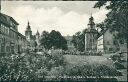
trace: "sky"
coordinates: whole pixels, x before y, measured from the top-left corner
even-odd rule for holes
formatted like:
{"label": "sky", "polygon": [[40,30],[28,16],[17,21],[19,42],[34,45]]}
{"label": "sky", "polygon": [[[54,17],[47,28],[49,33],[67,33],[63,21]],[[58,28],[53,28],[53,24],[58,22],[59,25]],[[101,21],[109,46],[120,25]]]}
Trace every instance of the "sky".
{"label": "sky", "polygon": [[19,23],[18,30],[18,31],[24,35],[27,25],[28,21],[29,21],[32,31],[32,32],[34,35],[37,31],[38,30],[41,34],[43,30],[50,32],[51,30],[55,30],[60,31],[63,36],[67,36],[68,35],[72,36],[74,34],[79,31],[81,31],[86,28],[88,28],[87,26],[91,13],[94,18],[95,23],[99,23],[103,21],[106,17],[106,14],[109,12],[104,8],[99,9],[97,8],[93,8],[93,7],[96,2],[97,1],[2,1],[1,4],[1,12],[8,15],[12,17]]}

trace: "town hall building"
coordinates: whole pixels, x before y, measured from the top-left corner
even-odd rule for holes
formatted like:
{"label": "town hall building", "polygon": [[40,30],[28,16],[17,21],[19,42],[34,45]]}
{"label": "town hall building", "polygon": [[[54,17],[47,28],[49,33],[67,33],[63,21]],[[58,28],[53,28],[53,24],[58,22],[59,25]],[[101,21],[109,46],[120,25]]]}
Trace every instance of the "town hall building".
{"label": "town hall building", "polygon": [[13,17],[6,15],[7,14],[0,13],[0,54],[3,53],[16,53],[25,51],[27,47],[28,42],[25,37],[25,36],[18,32],[18,27],[19,23],[15,20],[14,19]]}

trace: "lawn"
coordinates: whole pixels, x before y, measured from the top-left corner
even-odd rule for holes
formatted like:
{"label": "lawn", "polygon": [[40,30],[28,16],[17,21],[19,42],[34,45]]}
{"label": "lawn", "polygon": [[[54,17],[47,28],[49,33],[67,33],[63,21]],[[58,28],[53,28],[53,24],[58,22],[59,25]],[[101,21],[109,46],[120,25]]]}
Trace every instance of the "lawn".
{"label": "lawn", "polygon": [[[102,56],[88,56],[74,55],[66,55],[64,56],[68,63],[69,63],[68,66],[68,67],[77,65],[81,65],[81,66],[86,64],[93,65],[105,65],[111,68],[112,66],[113,68],[113,61],[109,59],[108,58],[110,57]],[[118,76],[116,77],[118,81],[126,81],[127,79],[127,71],[126,70],[128,69],[123,69],[119,71],[124,75],[122,76]]]}
{"label": "lawn", "polygon": [[66,55],[64,56],[65,58],[68,62],[68,63],[73,64],[82,64],[80,65],[88,63],[91,64],[101,64],[109,66],[112,66],[113,64],[112,60],[110,60],[103,56],[88,56],[74,55]]}

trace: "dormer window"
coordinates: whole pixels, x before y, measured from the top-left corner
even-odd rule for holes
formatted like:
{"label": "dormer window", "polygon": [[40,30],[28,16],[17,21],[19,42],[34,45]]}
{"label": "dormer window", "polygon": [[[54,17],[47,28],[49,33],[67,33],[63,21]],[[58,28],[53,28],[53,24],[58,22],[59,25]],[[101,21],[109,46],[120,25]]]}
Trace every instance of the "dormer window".
{"label": "dormer window", "polygon": [[13,26],[12,20],[10,23],[11,26]]}

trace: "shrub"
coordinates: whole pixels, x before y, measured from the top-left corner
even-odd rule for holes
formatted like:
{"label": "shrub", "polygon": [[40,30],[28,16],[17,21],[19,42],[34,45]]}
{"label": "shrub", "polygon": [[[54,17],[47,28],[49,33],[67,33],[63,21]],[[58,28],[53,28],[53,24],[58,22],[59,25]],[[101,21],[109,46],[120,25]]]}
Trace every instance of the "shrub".
{"label": "shrub", "polygon": [[114,65],[116,69],[125,69],[124,65],[120,63],[117,61],[113,63],[115,64]]}
{"label": "shrub", "polygon": [[119,55],[113,55],[109,57],[114,61],[118,60],[120,57]]}
{"label": "shrub", "polygon": [[53,80],[52,79],[56,80],[54,79],[58,80],[61,79],[61,78],[64,74],[64,68],[61,66],[57,67],[54,67],[49,71],[48,76],[52,78],[49,79]]}
{"label": "shrub", "polygon": [[87,76],[91,77],[90,76],[98,77],[102,77],[109,76],[107,77],[112,76],[119,76],[120,74],[119,73],[115,68],[107,66],[108,65],[96,64],[88,64],[88,63],[84,65],[78,65],[78,64],[71,67],[69,65],[68,68],[66,70],[66,75],[71,76],[76,76],[89,77]]}
{"label": "shrub", "polygon": [[56,67],[60,66],[64,66],[66,64],[65,60],[63,56],[63,54],[56,53],[52,53],[51,55],[51,59],[56,63],[54,63]]}
{"label": "shrub", "polygon": [[40,55],[32,53],[30,54],[31,53],[27,54],[29,53],[25,54],[25,53],[23,54],[7,54],[3,56],[0,57],[0,81],[31,81],[39,79],[37,78],[39,77],[35,77],[36,73],[39,69],[40,72],[40,68],[43,67],[47,67],[44,65],[46,61],[46,57],[44,55]]}
{"label": "shrub", "polygon": [[37,79],[42,80],[46,80],[46,77],[48,73],[48,70],[45,68],[41,68],[36,71],[38,72],[35,72],[35,74],[37,78]]}

